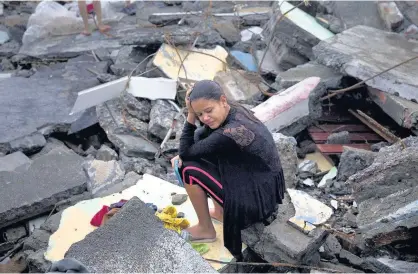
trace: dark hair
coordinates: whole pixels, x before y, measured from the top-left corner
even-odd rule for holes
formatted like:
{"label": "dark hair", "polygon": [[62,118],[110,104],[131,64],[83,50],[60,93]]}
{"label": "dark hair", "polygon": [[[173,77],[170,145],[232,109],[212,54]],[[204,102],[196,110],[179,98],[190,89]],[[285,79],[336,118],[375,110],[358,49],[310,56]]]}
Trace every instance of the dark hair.
{"label": "dark hair", "polygon": [[[222,95],[225,95],[223,91],[221,86],[216,82],[211,80],[201,80],[195,84],[189,96],[190,102],[200,99],[216,100],[219,101]],[[254,122],[261,122],[254,115],[251,111],[244,107],[240,104],[234,101],[228,100],[228,104],[233,107],[242,111],[246,115],[248,119],[252,120]]]}

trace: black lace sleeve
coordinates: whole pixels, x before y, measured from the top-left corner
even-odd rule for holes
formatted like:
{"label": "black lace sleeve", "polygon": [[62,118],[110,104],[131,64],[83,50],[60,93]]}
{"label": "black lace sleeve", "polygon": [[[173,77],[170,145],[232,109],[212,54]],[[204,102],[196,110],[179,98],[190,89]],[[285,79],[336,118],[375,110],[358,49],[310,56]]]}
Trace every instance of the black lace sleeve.
{"label": "black lace sleeve", "polygon": [[180,141],[179,155],[182,160],[189,160],[193,158],[202,158],[206,156],[225,154],[225,153],[237,148],[237,144],[230,138],[216,131],[212,133],[206,138],[195,143],[194,138],[194,131],[196,130],[196,126],[187,122],[186,121]]}

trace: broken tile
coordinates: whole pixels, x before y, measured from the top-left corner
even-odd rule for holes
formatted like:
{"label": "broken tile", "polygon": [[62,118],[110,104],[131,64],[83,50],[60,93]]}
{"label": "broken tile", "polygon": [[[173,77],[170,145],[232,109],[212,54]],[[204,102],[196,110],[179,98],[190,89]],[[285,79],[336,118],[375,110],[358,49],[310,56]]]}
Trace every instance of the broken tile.
{"label": "broken tile", "polygon": [[234,71],[222,72],[218,72],[213,80],[220,84],[227,98],[230,100],[243,103],[247,102],[251,102],[253,98],[257,95],[261,94],[260,89],[266,91],[269,87],[262,82],[263,79],[258,75],[244,71],[240,71],[232,70]]}
{"label": "broken tile", "polygon": [[338,201],[334,200],[331,200],[330,203],[333,208],[337,210],[338,208]]}
{"label": "broken tile", "polygon": [[286,135],[293,136],[302,131],[314,121],[322,115],[322,108],[319,100],[326,92],[325,86],[320,82],[320,78],[316,77],[311,77],[304,80],[280,93],[271,97],[266,101],[253,108],[252,110],[257,118],[263,122],[271,132],[280,132]]}
{"label": "broken tile", "polygon": [[303,191],[292,189],[287,189],[293,205],[295,208],[295,218],[302,220],[314,225],[324,224],[333,214],[333,210],[332,209]]}
{"label": "broken tile", "polygon": [[233,50],[229,52],[231,53],[229,54],[233,57],[234,61],[236,61],[241,68],[251,72],[257,72],[258,70],[257,64],[256,63],[254,59],[255,59],[251,54]]}
{"label": "broken tile", "polygon": [[338,169],[334,166],[321,180],[317,187],[320,188],[325,188],[327,184],[327,181],[330,180],[334,179],[337,175]]}

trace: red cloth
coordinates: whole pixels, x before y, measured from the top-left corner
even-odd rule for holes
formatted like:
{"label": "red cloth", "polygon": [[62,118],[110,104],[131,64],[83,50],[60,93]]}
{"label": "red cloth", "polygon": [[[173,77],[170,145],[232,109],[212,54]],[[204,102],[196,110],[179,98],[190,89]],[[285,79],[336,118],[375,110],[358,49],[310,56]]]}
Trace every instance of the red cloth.
{"label": "red cloth", "polygon": [[88,14],[92,13],[94,10],[94,6],[92,3],[87,5],[87,10]]}
{"label": "red cloth", "polygon": [[104,205],[101,210],[97,212],[91,220],[90,224],[97,227],[100,227],[104,216],[108,212],[110,208],[108,206]]}

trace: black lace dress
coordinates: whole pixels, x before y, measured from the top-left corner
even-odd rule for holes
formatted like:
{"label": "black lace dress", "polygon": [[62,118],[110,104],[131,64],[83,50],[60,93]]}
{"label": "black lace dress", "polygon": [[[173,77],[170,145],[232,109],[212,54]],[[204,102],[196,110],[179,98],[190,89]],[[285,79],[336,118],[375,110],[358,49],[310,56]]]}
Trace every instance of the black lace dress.
{"label": "black lace dress", "polygon": [[194,135],[196,126],[187,122],[184,127],[180,142],[180,158],[184,161],[190,161],[202,159],[216,159],[218,166],[224,193],[224,239],[225,247],[236,257],[241,256],[241,230],[255,223],[263,221],[269,217],[275,212],[277,205],[282,203],[285,187],[284,178],[279,156],[272,135],[264,125],[256,119],[252,119],[239,107],[232,107],[224,123],[218,128],[207,133],[204,139],[195,142]]}

